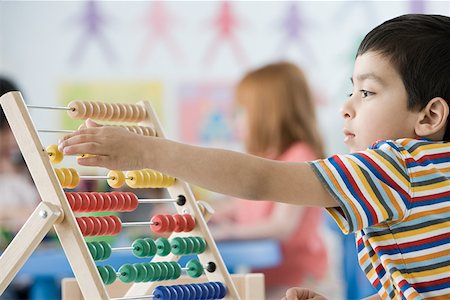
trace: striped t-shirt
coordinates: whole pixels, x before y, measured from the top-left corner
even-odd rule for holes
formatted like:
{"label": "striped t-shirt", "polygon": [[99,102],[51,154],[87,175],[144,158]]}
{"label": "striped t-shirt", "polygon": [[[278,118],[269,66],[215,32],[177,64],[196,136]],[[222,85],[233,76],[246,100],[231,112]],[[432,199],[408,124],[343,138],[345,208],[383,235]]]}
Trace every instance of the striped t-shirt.
{"label": "striped t-shirt", "polygon": [[333,197],[337,200],[339,207],[328,209],[344,233],[356,232],[356,241],[360,266],[382,299],[450,299],[450,143],[410,139],[402,139],[394,141],[389,140],[377,142],[367,150],[347,155],[336,155],[324,160],[318,160],[310,163],[313,169]]}

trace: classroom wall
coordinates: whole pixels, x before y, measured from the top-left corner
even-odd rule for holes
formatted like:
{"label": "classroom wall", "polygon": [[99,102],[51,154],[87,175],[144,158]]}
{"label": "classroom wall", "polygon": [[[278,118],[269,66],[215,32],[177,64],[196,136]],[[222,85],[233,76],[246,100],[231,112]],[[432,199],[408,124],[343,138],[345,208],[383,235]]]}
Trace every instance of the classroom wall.
{"label": "classroom wall", "polygon": [[[350,91],[350,79],[355,50],[360,40],[372,28],[383,21],[402,14],[416,12],[450,14],[449,1],[303,1],[295,2],[275,1],[271,2],[173,1],[156,2],[140,1],[0,1],[0,73],[16,80],[29,104],[64,105],[78,97],[87,100],[134,102],[143,99],[153,101],[169,137],[191,143],[222,146],[239,149],[232,118],[233,86],[246,71],[274,61],[289,60],[299,65],[305,70],[316,97],[320,125],[325,137],[328,153],[345,153],[339,107]],[[70,129],[77,126],[61,112],[31,112],[37,128],[59,128]],[[54,142],[55,136],[42,134],[43,145]]]}

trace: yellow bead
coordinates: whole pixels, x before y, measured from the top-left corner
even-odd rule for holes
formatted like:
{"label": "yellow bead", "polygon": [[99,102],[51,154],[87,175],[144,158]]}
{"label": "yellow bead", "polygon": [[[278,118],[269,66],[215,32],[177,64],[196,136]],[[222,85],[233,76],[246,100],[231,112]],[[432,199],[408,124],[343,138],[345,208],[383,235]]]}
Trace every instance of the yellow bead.
{"label": "yellow bead", "polygon": [[143,186],[144,176],[142,172],[138,170],[134,170],[136,171],[128,171],[126,174],[126,182],[129,187],[134,188],[142,188]]}
{"label": "yellow bead", "polygon": [[64,177],[64,183],[61,185],[65,188],[71,185],[73,177],[72,174],[68,168],[61,168],[62,173],[63,171]]}
{"label": "yellow bead", "polygon": [[63,153],[58,150],[58,146],[54,144],[52,144],[46,148],[46,152],[48,153],[49,159],[52,164],[56,164],[61,162],[63,159]]}
{"label": "yellow bead", "polygon": [[108,179],[107,181],[110,187],[114,188],[118,188],[122,187],[125,182],[125,176],[122,171],[117,171],[111,170],[113,171],[109,171],[108,175]]}
{"label": "yellow bead", "polygon": [[59,181],[62,187],[63,186],[64,186],[65,181],[65,177],[64,174],[61,169],[54,169],[54,170]]}
{"label": "yellow bead", "polygon": [[71,174],[71,181],[67,183],[67,188],[72,189],[78,186],[79,182],[80,182],[80,178],[78,173],[75,168],[70,168],[68,169]]}

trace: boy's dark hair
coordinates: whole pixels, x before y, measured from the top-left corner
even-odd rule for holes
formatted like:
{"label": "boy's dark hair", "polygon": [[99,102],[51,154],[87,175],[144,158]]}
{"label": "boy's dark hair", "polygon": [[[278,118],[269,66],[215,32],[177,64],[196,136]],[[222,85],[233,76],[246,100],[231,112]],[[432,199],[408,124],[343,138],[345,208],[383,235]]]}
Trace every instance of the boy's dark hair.
{"label": "boy's dark hair", "polygon": [[[407,14],[397,17],[387,21],[376,27],[366,35],[361,43],[357,52],[358,56],[370,51],[378,52],[387,57],[399,73],[405,86],[408,96],[408,110],[423,109],[433,97],[441,97],[450,105],[450,17],[439,15]],[[444,141],[450,141],[450,131],[448,118],[444,137]]]}
{"label": "boy's dark hair", "polygon": [[[18,90],[14,83],[11,81],[5,78],[0,77],[0,96],[1,96],[6,93],[12,91],[16,91]],[[0,129],[3,129],[8,127],[8,123],[4,114],[3,109],[2,110],[0,106]]]}

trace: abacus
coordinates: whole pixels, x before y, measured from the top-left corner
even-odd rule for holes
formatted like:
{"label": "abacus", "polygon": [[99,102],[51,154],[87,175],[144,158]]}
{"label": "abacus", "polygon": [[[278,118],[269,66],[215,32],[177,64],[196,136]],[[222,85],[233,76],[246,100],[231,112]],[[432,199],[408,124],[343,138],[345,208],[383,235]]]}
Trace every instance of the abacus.
{"label": "abacus", "polygon": [[[57,164],[64,158],[55,145],[43,148],[27,108],[65,109],[71,118],[83,120],[88,118],[105,121],[138,123],[138,125],[118,125],[137,134],[165,138],[161,125],[150,103],[144,101],[134,104],[116,104],[82,101],[73,101],[66,107],[56,107],[26,106],[20,92],[10,92],[0,98],[1,104],[42,200],[30,217],[0,258],[0,296],[53,225],[75,275],[77,286],[85,299],[110,299],[107,286],[115,282],[130,283],[123,297],[114,299],[264,299],[263,276],[251,274],[230,277],[206,223],[212,212],[211,208],[196,201],[188,184],[154,170],[131,170],[126,172],[111,170],[106,176],[80,176],[75,168],[53,168],[51,164]],[[82,192],[66,191],[75,188],[84,179],[93,180],[106,180],[111,188],[119,188],[125,184],[132,188],[167,188],[171,199],[139,199],[133,192]],[[137,209],[139,203],[173,202],[177,212],[173,215],[165,214],[154,215],[148,222],[123,222],[117,215],[97,216],[78,216],[78,213],[103,212],[129,212]],[[161,237],[154,240],[148,237],[138,238],[128,246],[114,248],[105,241],[86,242],[84,236],[105,236],[118,235],[125,226],[147,226],[155,233],[171,233],[168,238]],[[110,265],[97,266],[95,262],[106,262],[115,251],[130,251],[135,256],[143,259],[142,263],[122,265],[117,271]],[[178,262],[179,256],[196,254],[199,259],[192,259],[183,267]],[[77,294],[72,292],[71,299]]]}

